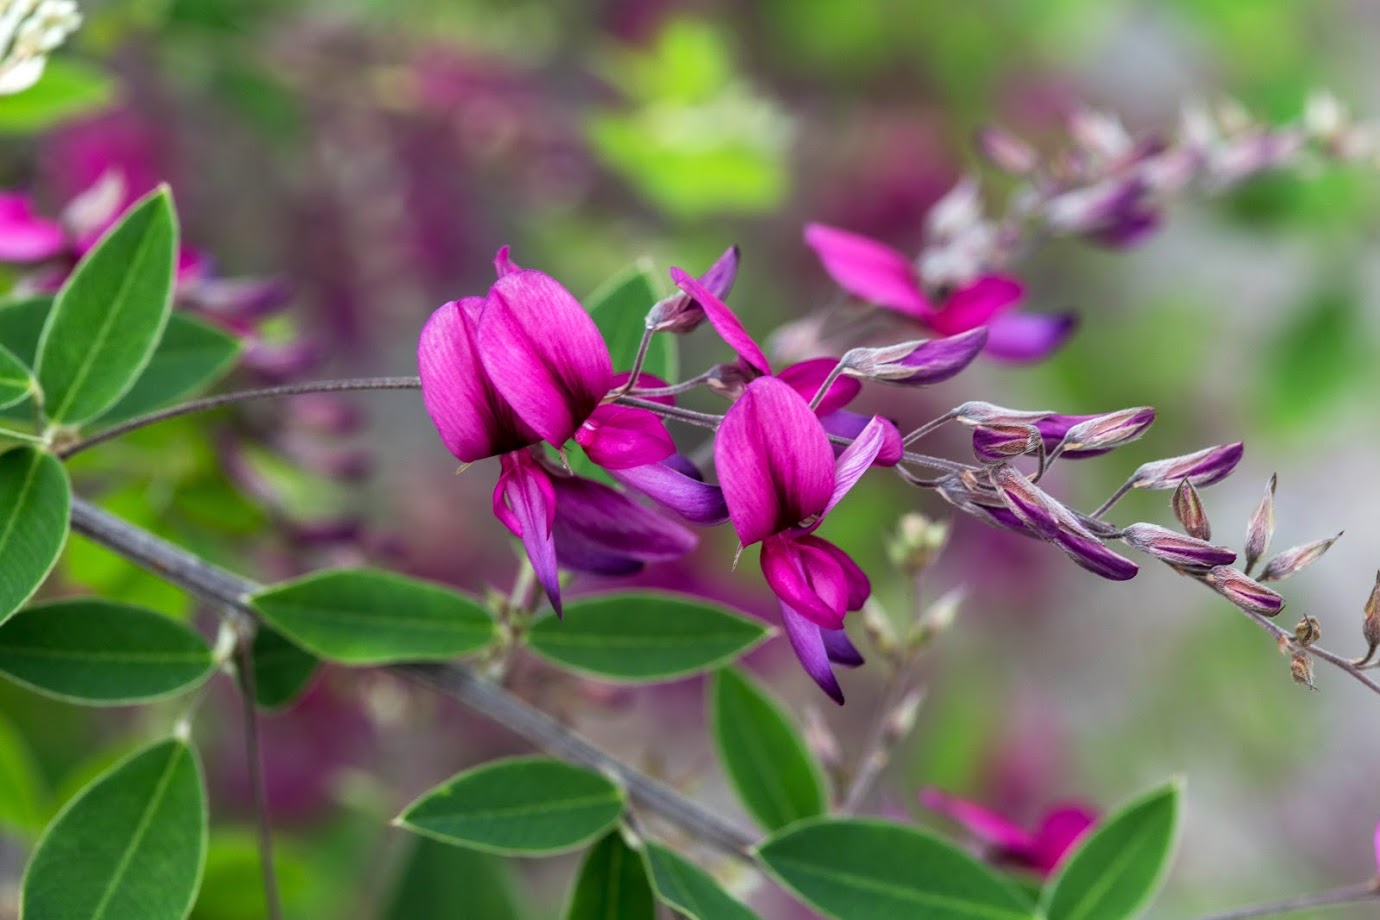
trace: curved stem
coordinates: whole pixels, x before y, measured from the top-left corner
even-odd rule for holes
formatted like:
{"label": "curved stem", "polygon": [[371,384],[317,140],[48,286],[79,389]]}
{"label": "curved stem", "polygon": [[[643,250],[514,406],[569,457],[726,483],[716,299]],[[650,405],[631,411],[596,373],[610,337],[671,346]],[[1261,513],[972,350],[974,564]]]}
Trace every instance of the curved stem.
{"label": "curved stem", "polygon": [[259,734],[253,658],[253,631],[240,629],[235,656],[235,667],[240,687],[244,727],[246,760],[251,783],[257,830],[257,837],[263,888],[269,920],[282,920],[282,908],[273,856],[272,837]]}
{"label": "curved stem", "polygon": [[1358,903],[1380,899],[1380,889],[1375,881],[1281,901],[1233,910],[1204,917],[1200,920],[1248,920],[1252,918],[1281,915],[1311,908]]}
{"label": "curved stem", "polygon": [[99,433],[64,447],[56,452],[59,457],[65,459],[85,450],[133,431],[182,416],[203,412],[242,402],[315,393],[391,389],[420,389],[420,377],[399,377],[355,378],[290,384],[221,394],[180,404],[129,419]]}

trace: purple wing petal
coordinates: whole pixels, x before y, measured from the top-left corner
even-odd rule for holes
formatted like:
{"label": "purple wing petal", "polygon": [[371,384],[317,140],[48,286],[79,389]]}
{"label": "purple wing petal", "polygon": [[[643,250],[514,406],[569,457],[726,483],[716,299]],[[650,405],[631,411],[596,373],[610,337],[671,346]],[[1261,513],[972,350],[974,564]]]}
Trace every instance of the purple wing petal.
{"label": "purple wing petal", "polygon": [[763,541],[759,562],[766,580],[781,601],[825,629],[842,629],[849,591],[848,577],[832,552],[789,534],[776,534]]}
{"label": "purple wing petal", "polygon": [[829,650],[823,637],[823,630],[810,620],[798,614],[783,602],[781,606],[782,620],[788,640],[803,669],[818,686],[839,705],[844,705],[844,696],[832,669]]}
{"label": "purple wing petal", "polygon": [[551,480],[556,500],[553,530],[558,558],[568,568],[600,574],[627,574],[639,570],[643,563],[665,561],[682,557],[694,549],[698,541],[693,532],[641,505],[602,483],[580,477],[556,477]]}
{"label": "purple wing petal", "polygon": [[[825,357],[803,361],[789,366],[775,375],[794,389],[808,402],[812,400],[828,376],[838,363],[837,359]],[[833,383],[815,410],[817,415],[823,416],[845,407],[861,392],[862,382],[850,377],[840,376]]]}
{"label": "purple wing petal", "polygon": [[845,496],[873,464],[886,443],[889,426],[894,430],[890,423],[879,417],[873,417],[849,446],[839,455],[835,468],[834,487],[823,513],[827,515]]}
{"label": "purple wing petal", "polygon": [[833,490],[834,474],[833,452],[824,429],[803,398],[788,385],[773,377],[762,377],[752,381],[726,414],[715,439],[715,463],[734,527],[745,546],[792,527],[823,512]]}
{"label": "purple wing petal", "polygon": [[[847,410],[839,410],[824,416],[820,420],[827,434],[856,439],[874,419],[881,421],[884,427],[884,437],[883,444],[874,461],[875,465],[885,467],[895,466],[903,456],[904,446],[901,434],[893,423],[878,416],[871,417]],[[844,447],[835,444],[836,453],[842,453]]]}
{"label": "purple wing petal", "polygon": [[609,352],[593,320],[568,291],[552,278],[538,271],[524,270],[505,275],[492,288],[478,323],[479,356],[495,386],[531,428],[556,447],[563,445],[606,395],[613,375]]}
{"label": "purple wing petal", "polygon": [[762,374],[771,374],[770,364],[758,345],[746,331],[741,322],[727,305],[706,287],[679,268],[672,267],[670,271],[671,277],[678,287],[693,298],[704,310],[710,323],[727,344],[746,362]]}
{"label": "purple wing petal", "polygon": [[57,221],[41,218],[34,214],[29,200],[25,195],[10,193],[0,193],[0,262],[28,262],[41,261],[58,255],[66,249],[66,240],[63,228]]}
{"label": "purple wing petal", "polygon": [[576,432],[575,439],[595,463],[607,469],[622,469],[655,463],[665,459],[675,453],[675,445],[660,417],[645,409],[614,405],[602,405],[595,409]]}
{"label": "purple wing petal", "polygon": [[829,661],[835,664],[847,667],[858,667],[865,664],[865,660],[861,654],[848,637],[845,630],[828,630],[820,628],[819,632],[824,644]]}
{"label": "purple wing petal", "polygon": [[502,471],[494,492],[493,505],[494,513],[522,542],[538,582],[542,586],[558,616],[562,615],[557,557],[552,528],[556,510],[556,498],[551,480],[535,458],[527,450],[502,455],[500,460]]}
{"label": "purple wing petal", "polygon": [[804,240],[815,252],[826,271],[841,288],[858,298],[881,305],[920,319],[929,318],[934,310],[922,290],[918,273],[912,261],[899,251],[876,240],[825,225],[813,223],[805,227]]}
{"label": "purple wing petal", "polygon": [[987,354],[1003,360],[1017,362],[1031,362],[1043,359],[1063,345],[1077,327],[1077,317],[1073,314],[1037,314],[1017,313],[999,317],[988,326]]}
{"label": "purple wing petal", "polygon": [[418,363],[424,405],[447,448],[460,460],[468,462],[518,449],[539,441],[541,437],[518,418],[494,386],[477,357],[475,338],[476,316],[485,304],[481,298],[467,298],[461,301],[447,303],[434,312],[423,328],[418,345]]}
{"label": "purple wing petal", "polygon": [[662,506],[691,522],[710,526],[719,524],[728,519],[729,514],[722,488],[703,482],[699,476],[677,468],[677,455],[664,462],[629,468],[609,470],[614,479],[643,493]]}
{"label": "purple wing petal", "polygon": [[1138,566],[1133,562],[1113,552],[1096,539],[1061,530],[1051,540],[1080,566],[1104,578],[1121,581],[1133,578],[1138,572]]}
{"label": "purple wing petal", "polygon": [[1017,280],[1001,276],[986,276],[977,279],[970,284],[951,295],[929,322],[936,330],[948,335],[954,335],[992,324],[997,316],[1017,304],[1024,295],[1024,288]]}

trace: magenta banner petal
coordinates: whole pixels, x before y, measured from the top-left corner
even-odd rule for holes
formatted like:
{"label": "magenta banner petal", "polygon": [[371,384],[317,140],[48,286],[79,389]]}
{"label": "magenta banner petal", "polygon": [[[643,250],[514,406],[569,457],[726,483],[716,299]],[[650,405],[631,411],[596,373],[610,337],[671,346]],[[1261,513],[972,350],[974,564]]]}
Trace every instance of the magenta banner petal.
{"label": "magenta banner petal", "polygon": [[1074,331],[1077,324],[1077,317],[1072,314],[1036,314],[1016,313],[999,317],[988,326],[987,354],[1000,359],[1015,362],[1031,362],[1043,359],[1061,347]]}
{"label": "magenta banner petal", "polygon": [[710,323],[723,340],[748,364],[762,374],[771,374],[770,364],[758,345],[746,331],[741,322],[729,307],[718,297],[698,281],[680,269],[672,267],[670,271],[671,278],[678,287],[693,298],[703,309]]}
{"label": "magenta banner petal", "polygon": [[10,193],[0,193],[0,262],[31,262],[44,260],[59,255],[66,247],[65,234],[61,225],[56,221],[41,218],[34,214],[29,200],[25,195]]}
{"label": "magenta banner petal", "polygon": [[919,793],[919,801],[924,807],[947,817],[961,825],[981,841],[1003,850],[1017,853],[1029,850],[1033,843],[1032,835],[1021,827],[973,802],[954,796],[933,788],[924,788]]}
{"label": "magenta banner petal", "polygon": [[550,478],[537,460],[528,451],[519,451],[501,456],[502,471],[494,492],[494,510],[497,517],[521,540],[538,582],[542,586],[558,616],[562,615],[557,557],[552,528],[556,510],[555,492]]}
{"label": "magenta banner petal", "polygon": [[[838,364],[837,359],[825,357],[798,362],[783,369],[776,376],[794,389],[808,402],[812,400],[829,375]],[[861,392],[862,382],[850,377],[840,376],[832,384],[815,411],[817,415],[823,416],[845,407]]]}
{"label": "magenta banner petal", "polygon": [[696,548],[699,539],[693,532],[641,505],[606,485],[581,477],[557,477],[551,479],[556,499],[553,529],[558,558],[564,567],[600,574],[626,574],[637,571],[644,563],[667,561],[682,557]]}
{"label": "magenta banner petal", "polygon": [[715,463],[734,527],[744,547],[823,513],[834,488],[834,455],[825,431],[805,400],[788,385],[770,376],[753,380],[724,416],[715,443]]}
{"label": "magenta banner petal", "polygon": [[874,463],[887,441],[890,423],[878,417],[873,417],[850,445],[839,455],[835,468],[834,486],[824,511],[826,515],[839,503]]}
{"label": "magenta banner petal", "polygon": [[661,418],[648,410],[609,404],[598,407],[576,432],[575,439],[595,463],[609,470],[622,469],[650,464],[663,460],[675,453],[675,445]]}
{"label": "magenta banner petal", "polygon": [[495,388],[478,358],[475,337],[476,320],[485,303],[480,297],[446,303],[433,313],[423,328],[418,345],[418,364],[424,405],[446,447],[461,461],[470,462],[521,448],[539,441],[541,437],[518,418]]}
{"label": "magenta banner petal", "polygon": [[1059,807],[1045,815],[1034,835],[1031,848],[1031,867],[1044,876],[1050,876],[1098,820],[1098,812],[1081,805],[1074,804]]}
{"label": "magenta banner petal", "polygon": [[930,318],[929,322],[932,327],[947,335],[954,335],[990,325],[998,315],[1019,303],[1024,294],[1023,286],[1014,279],[1000,276],[985,276],[957,291],[946,300],[941,309]]}
{"label": "magenta banner petal", "polygon": [[663,507],[694,523],[710,526],[722,523],[730,517],[722,488],[703,482],[699,476],[677,468],[678,455],[664,462],[609,471],[614,479],[641,492]]}
{"label": "magenta banner petal", "polygon": [[844,696],[833,671],[827,647],[823,638],[823,630],[813,622],[794,611],[787,604],[781,603],[782,620],[788,640],[803,669],[818,686],[839,705],[844,705]]}
{"label": "magenta banner petal", "polygon": [[479,355],[491,380],[513,409],[541,437],[557,447],[566,443],[608,392],[613,374],[609,352],[593,320],[568,291],[552,278],[538,271],[524,270],[506,275],[493,285],[479,319],[477,337]]}
{"label": "magenta banner petal", "polygon": [[858,298],[920,318],[932,316],[933,309],[923,292],[917,270],[911,260],[898,250],[870,238],[825,225],[814,223],[805,226],[804,240],[815,252],[826,271],[841,288]]}
{"label": "magenta banner petal", "polygon": [[829,629],[842,628],[847,605],[849,585],[846,573],[832,553],[787,534],[775,534],[762,542],[760,564],[766,580],[780,600],[820,626]]}

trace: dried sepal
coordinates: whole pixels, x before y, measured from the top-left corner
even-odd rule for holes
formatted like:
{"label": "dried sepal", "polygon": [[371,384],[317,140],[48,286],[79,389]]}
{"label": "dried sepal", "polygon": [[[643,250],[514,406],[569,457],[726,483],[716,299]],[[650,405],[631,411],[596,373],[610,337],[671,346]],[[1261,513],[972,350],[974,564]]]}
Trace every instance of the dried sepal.
{"label": "dried sepal", "polygon": [[1380,646],[1380,571],[1377,571],[1375,583],[1364,607],[1363,636],[1368,646],[1367,652],[1357,663],[1363,665],[1370,661]]}
{"label": "dried sepal", "polygon": [[1322,633],[1319,621],[1311,615],[1305,615],[1296,625],[1294,632],[1295,639],[1298,644],[1305,647],[1309,646],[1320,640]]}
{"label": "dried sepal", "polygon": [[1272,474],[1268,482],[1263,496],[1249,521],[1244,549],[1245,562],[1244,571],[1250,574],[1255,564],[1267,551],[1275,527],[1274,498],[1277,487],[1277,474]]}
{"label": "dried sepal", "polygon": [[1263,582],[1276,581],[1292,576],[1322,557],[1341,536],[1340,532],[1332,537],[1319,540],[1293,547],[1278,554],[1265,565],[1259,579]]}
{"label": "dried sepal", "polygon": [[1314,682],[1311,656],[1303,652],[1298,652],[1292,656],[1290,666],[1291,675],[1295,683],[1307,687],[1312,690],[1317,690]]}
{"label": "dried sepal", "polygon": [[1189,478],[1183,478],[1174,494],[1171,504],[1175,515],[1188,534],[1198,539],[1206,541],[1211,539],[1211,527],[1199,494]]}
{"label": "dried sepal", "polygon": [[1039,421],[1055,414],[1051,411],[1041,411],[1015,410],[980,401],[968,401],[953,409],[953,418],[964,424],[975,427],[995,424],[1032,423]]}

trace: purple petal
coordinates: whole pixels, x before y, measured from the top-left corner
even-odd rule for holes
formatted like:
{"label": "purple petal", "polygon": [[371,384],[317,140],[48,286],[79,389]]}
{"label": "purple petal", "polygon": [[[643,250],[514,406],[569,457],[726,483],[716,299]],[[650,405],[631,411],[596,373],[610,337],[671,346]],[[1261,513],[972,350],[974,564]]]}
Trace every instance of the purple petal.
{"label": "purple petal", "polygon": [[675,455],[665,461],[632,468],[609,470],[614,479],[643,493],[660,505],[694,523],[710,526],[719,524],[728,519],[729,513],[722,489],[702,481],[697,470],[690,469],[695,475],[676,467],[685,459]]}
{"label": "purple petal", "polygon": [[833,672],[828,648],[823,637],[824,630],[808,619],[798,614],[783,602],[781,606],[782,620],[788,640],[803,669],[819,687],[839,705],[844,705],[844,695]]}
{"label": "purple petal", "polygon": [[537,442],[541,437],[519,418],[494,386],[481,362],[477,359],[476,320],[485,303],[480,297],[446,303],[433,313],[423,328],[418,345],[418,363],[424,405],[446,447],[461,461],[470,462],[486,457],[509,452]]}
{"label": "purple petal", "polygon": [[846,495],[874,463],[887,439],[888,426],[894,430],[888,421],[874,416],[858,436],[839,456],[835,467],[834,486],[821,518],[829,513]]}
{"label": "purple petal", "polygon": [[1076,563],[1085,569],[1106,579],[1121,581],[1133,578],[1138,572],[1138,566],[1133,562],[1113,552],[1096,539],[1061,530],[1051,540]]}
{"label": "purple petal", "polygon": [[502,471],[493,495],[493,510],[496,517],[516,536],[520,538],[538,581],[544,590],[558,616],[562,614],[557,556],[552,529],[556,510],[556,497],[550,478],[531,454],[526,450],[502,455],[500,459]]}
{"label": "purple petal", "polygon": [[833,453],[824,429],[803,398],[788,385],[770,376],[753,380],[727,412],[715,439],[715,463],[734,527],[744,547],[823,513],[835,485]]}
{"label": "purple petal", "polygon": [[510,258],[510,247],[504,244],[497,252],[493,261],[494,267],[497,273],[497,277],[502,278],[509,274],[524,270]]}
{"label": "purple petal", "polygon": [[915,318],[927,318],[933,314],[933,309],[922,289],[918,273],[912,261],[899,251],[876,240],[825,225],[814,223],[805,226],[804,240],[816,253],[826,271],[841,288],[860,299],[899,311]]}
{"label": "purple petal", "polygon": [[847,667],[858,667],[865,664],[865,659],[851,641],[844,629],[834,630],[828,630],[820,628],[819,632],[824,644],[828,658],[834,664]]}
{"label": "purple petal", "polygon": [[[820,421],[827,434],[855,440],[874,419],[881,421],[884,428],[884,439],[883,444],[874,461],[874,465],[884,467],[895,466],[902,458],[904,451],[903,439],[895,424],[878,416],[871,417],[847,410],[839,410],[821,417]],[[844,446],[835,444],[835,453],[842,453]]]}
{"label": "purple petal", "polygon": [[747,363],[762,374],[771,374],[768,360],[757,344],[748,334],[732,310],[719,298],[698,281],[674,266],[669,272],[676,285],[689,295],[703,308],[710,323],[726,343]]}
{"label": "purple petal", "polygon": [[1046,814],[1035,833],[1031,850],[1032,862],[1031,867],[1042,875],[1047,877],[1052,874],[1098,820],[1098,812],[1076,803],[1059,807]]}
{"label": "purple petal", "polygon": [[601,483],[580,477],[558,477],[552,479],[556,502],[553,530],[558,558],[565,567],[600,574],[628,574],[641,568],[644,563],[677,559],[692,551],[699,542],[695,534]]}
{"label": "purple petal", "polygon": [[919,790],[919,801],[922,806],[947,817],[961,825],[975,837],[987,844],[1012,854],[1030,851],[1034,843],[1032,835],[1023,828],[975,803],[946,793],[932,787]]}
{"label": "purple petal", "polygon": [[1128,544],[1170,564],[1186,569],[1204,571],[1219,566],[1228,566],[1236,561],[1237,554],[1229,549],[1149,523],[1138,523],[1126,528],[1122,534],[1122,539]]}
{"label": "purple petal", "polygon": [[761,568],[768,583],[781,601],[821,627],[828,629],[840,629],[843,625],[850,586],[847,575],[833,553],[805,540],[786,534],[776,534],[763,541],[760,559]]}
{"label": "purple petal", "polygon": [[797,537],[798,542],[808,545],[829,555],[839,566],[843,574],[846,588],[845,607],[847,611],[861,610],[871,593],[870,579],[857,563],[842,549],[826,540],[813,535]]}
{"label": "purple petal", "polygon": [[884,382],[896,384],[925,386],[939,383],[954,377],[963,370],[982,352],[988,341],[988,330],[984,325],[962,333],[928,341],[919,346],[913,353],[894,363],[914,370],[910,375],[897,379],[888,379]]}
{"label": "purple petal", "polygon": [[65,232],[59,222],[39,217],[33,213],[31,202],[26,196],[14,193],[0,193],[0,262],[30,262],[41,261],[61,254],[66,248]]}
{"label": "purple petal", "polygon": [[1077,317],[1073,314],[1038,314],[1016,313],[999,317],[989,325],[986,351],[989,355],[1006,361],[1029,362],[1043,359],[1063,345],[1077,327]]}
{"label": "purple petal", "polygon": [[[650,327],[659,332],[687,333],[698,327],[706,315],[702,306],[689,294],[682,292],[657,302],[648,314],[647,322]],[[698,281],[703,287],[721,300],[728,296],[736,278],[739,259],[739,251],[737,245],[729,247]]]}
{"label": "purple petal", "polygon": [[[829,375],[838,364],[837,359],[825,357],[798,362],[785,368],[775,376],[788,384],[808,402],[812,400]],[[843,408],[861,392],[862,382],[850,377],[840,376],[832,384],[815,411],[817,415],[823,416]]]}
{"label": "purple petal", "polygon": [[661,418],[649,410],[609,404],[598,406],[576,432],[575,439],[595,463],[607,469],[623,469],[655,463],[665,459],[675,453],[675,445]]}
{"label": "purple petal", "polygon": [[929,324],[936,330],[947,335],[954,335],[990,325],[998,315],[1016,305],[1024,295],[1024,288],[1017,280],[1001,276],[986,276],[977,279],[967,286],[953,293],[929,320]]}
{"label": "purple petal", "polygon": [[564,444],[597,406],[609,390],[613,372],[609,352],[593,320],[570,293],[552,278],[538,271],[524,270],[505,275],[492,288],[478,323],[479,355],[496,388],[535,432],[557,448]]}

